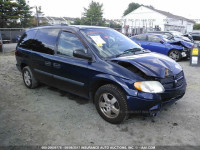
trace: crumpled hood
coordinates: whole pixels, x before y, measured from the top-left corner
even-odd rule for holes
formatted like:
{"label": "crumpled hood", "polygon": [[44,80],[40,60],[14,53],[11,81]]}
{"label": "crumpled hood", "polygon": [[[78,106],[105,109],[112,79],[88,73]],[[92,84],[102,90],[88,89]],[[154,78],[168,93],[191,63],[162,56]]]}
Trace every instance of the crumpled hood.
{"label": "crumpled hood", "polygon": [[114,61],[127,62],[133,65],[139,69],[147,75],[150,76],[161,78],[165,78],[166,74],[166,71],[168,72],[167,74],[172,75],[178,74],[182,69],[182,68],[180,65],[170,58],[164,55],[150,52],[150,53],[139,54],[137,55],[126,56],[114,58],[110,61]]}
{"label": "crumpled hood", "polygon": [[182,41],[170,41],[167,43],[171,44],[180,45],[181,47],[181,45],[187,48],[191,48],[193,45],[193,44],[188,42]]}

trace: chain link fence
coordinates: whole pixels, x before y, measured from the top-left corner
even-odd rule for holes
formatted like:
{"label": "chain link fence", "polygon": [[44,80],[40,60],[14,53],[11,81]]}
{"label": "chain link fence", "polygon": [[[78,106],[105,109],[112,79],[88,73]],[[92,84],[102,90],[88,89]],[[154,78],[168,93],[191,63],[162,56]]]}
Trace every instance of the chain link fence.
{"label": "chain link fence", "polygon": [[24,28],[0,28],[0,52],[9,52],[14,50],[19,39],[26,29]]}

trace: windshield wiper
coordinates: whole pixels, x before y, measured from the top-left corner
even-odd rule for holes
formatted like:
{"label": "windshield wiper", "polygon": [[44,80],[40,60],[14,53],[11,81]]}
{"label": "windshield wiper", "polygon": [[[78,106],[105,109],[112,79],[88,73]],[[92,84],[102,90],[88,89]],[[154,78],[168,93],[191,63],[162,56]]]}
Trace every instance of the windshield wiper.
{"label": "windshield wiper", "polygon": [[128,49],[121,53],[116,55],[115,57],[121,57],[119,56],[125,55],[130,53],[134,53],[138,51],[141,51],[143,49],[139,48],[131,48],[133,49]]}

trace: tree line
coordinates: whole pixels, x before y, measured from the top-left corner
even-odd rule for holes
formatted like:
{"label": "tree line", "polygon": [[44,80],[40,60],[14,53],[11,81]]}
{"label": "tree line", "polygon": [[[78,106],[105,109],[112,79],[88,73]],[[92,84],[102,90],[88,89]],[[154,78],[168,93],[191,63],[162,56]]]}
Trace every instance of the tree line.
{"label": "tree line", "polygon": [[32,12],[31,11],[31,7],[27,4],[25,0],[15,0],[17,1],[11,0],[0,0],[0,26],[1,28],[18,27],[26,27],[31,26],[31,24],[33,20]]}
{"label": "tree line", "polygon": [[[31,15],[33,14],[31,10],[34,8],[30,6],[29,5],[25,0],[0,0],[0,28],[15,28],[19,27],[21,28],[32,27],[37,25],[37,21],[35,16]],[[108,26],[112,28],[121,28],[121,25],[115,22],[110,20],[108,21],[107,22],[105,18],[103,18],[103,4],[102,4],[98,2],[91,1],[91,2],[88,7],[89,8],[84,8],[84,12],[82,17],[81,18],[77,18],[75,19],[73,24],[78,25],[91,25],[104,26]],[[128,14],[136,9],[141,6],[140,4],[132,2],[128,6],[126,10],[124,11],[123,16],[127,15]],[[199,29],[200,25],[198,24],[194,26],[194,29]],[[42,7],[38,7],[38,12],[36,13],[42,13],[41,8]],[[151,7],[153,6],[149,6],[147,7]],[[43,24],[47,24],[47,21],[46,23]]]}

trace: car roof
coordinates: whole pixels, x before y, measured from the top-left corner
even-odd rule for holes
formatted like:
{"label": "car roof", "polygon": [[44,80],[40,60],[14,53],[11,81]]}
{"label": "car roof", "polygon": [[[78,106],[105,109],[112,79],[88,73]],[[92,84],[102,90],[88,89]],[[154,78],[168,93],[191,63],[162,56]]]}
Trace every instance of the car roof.
{"label": "car roof", "polygon": [[140,34],[133,36],[136,37],[134,36],[145,35],[154,35],[160,37],[162,37],[162,35],[154,33],[143,33],[145,34]]}
{"label": "car roof", "polygon": [[151,31],[147,33],[159,33],[157,34],[162,33],[172,33],[172,31]]}
{"label": "car roof", "polygon": [[63,24],[59,24],[57,25],[49,25],[36,27],[28,29],[28,30],[41,29],[53,28],[56,29],[54,28],[67,29],[73,29],[77,30],[84,29],[104,29],[109,27],[94,26],[79,25],[71,25]]}

